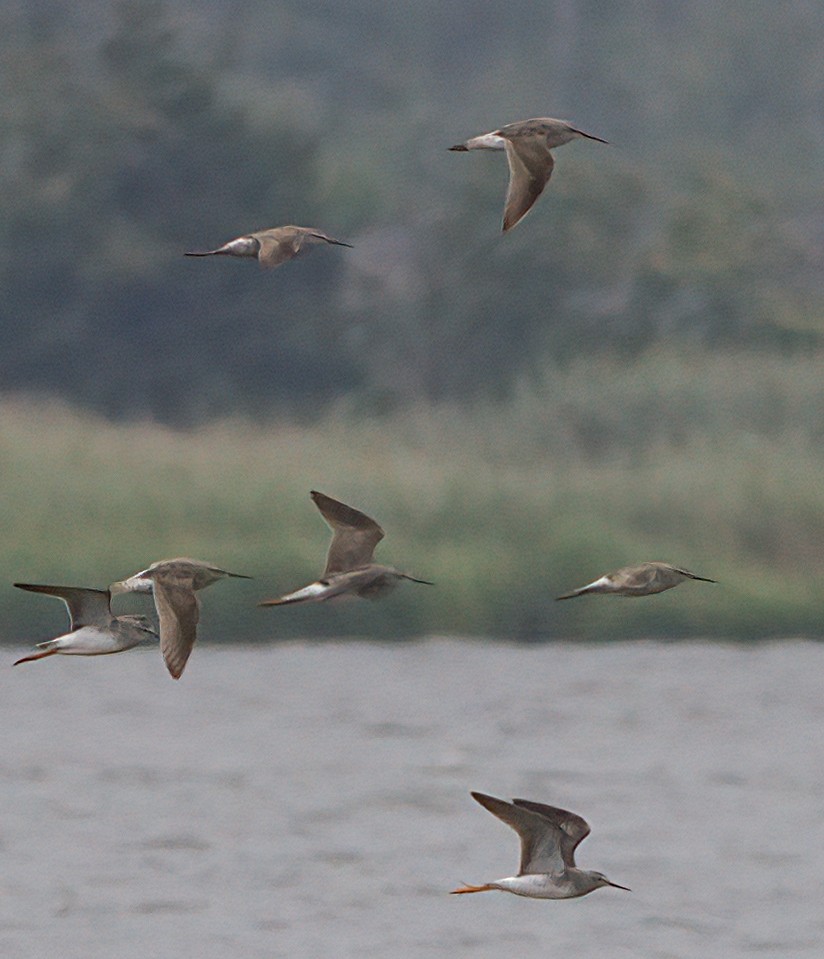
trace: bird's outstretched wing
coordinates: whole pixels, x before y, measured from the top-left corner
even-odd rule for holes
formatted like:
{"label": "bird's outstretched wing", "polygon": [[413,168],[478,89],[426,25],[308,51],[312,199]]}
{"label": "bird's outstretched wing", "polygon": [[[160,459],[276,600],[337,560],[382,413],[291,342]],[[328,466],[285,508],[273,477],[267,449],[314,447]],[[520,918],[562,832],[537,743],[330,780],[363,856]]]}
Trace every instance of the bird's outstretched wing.
{"label": "bird's outstretched wing", "polygon": [[381,527],[372,519],[365,514],[320,492],[312,491],[310,495],[327,523],[333,529],[333,536],[328,552],[324,576],[359,568],[371,562],[376,546],[385,535]]}

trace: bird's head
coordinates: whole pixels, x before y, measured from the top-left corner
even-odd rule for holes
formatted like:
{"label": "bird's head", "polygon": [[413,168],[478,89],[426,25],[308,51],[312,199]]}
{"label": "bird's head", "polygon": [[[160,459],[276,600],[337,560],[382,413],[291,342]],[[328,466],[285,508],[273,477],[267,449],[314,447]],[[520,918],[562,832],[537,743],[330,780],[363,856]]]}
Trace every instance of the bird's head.
{"label": "bird's head", "polygon": [[597,884],[596,887],[609,886],[626,891],[631,891],[628,887],[624,887],[609,880],[602,872],[592,871],[589,874],[591,879]]}

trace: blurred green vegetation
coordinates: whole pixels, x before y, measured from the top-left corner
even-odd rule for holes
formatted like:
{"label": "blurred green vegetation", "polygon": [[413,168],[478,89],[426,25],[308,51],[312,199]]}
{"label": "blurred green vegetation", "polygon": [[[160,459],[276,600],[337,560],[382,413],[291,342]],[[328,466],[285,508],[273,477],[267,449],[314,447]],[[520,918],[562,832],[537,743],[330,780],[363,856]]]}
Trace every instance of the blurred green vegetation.
{"label": "blurred green vegetation", "polygon": [[[358,635],[389,639],[421,634],[494,635],[517,640],[700,636],[739,639],[819,632],[824,528],[824,385],[821,352],[793,361],[763,352],[706,354],[697,349],[685,352],[652,350],[636,360],[579,360],[543,381],[519,384],[505,400],[480,404],[470,411],[460,403],[420,404],[382,416],[367,417],[343,401],[310,426],[285,417],[264,423],[234,417],[186,432],[147,424],[117,425],[55,405],[5,403],[0,411],[3,501],[7,504],[1,563],[9,580],[105,585],[165,556],[191,555],[255,577],[252,582],[223,582],[203,595],[203,639],[219,641]],[[380,604],[365,601],[283,609],[256,609],[255,602],[306,583],[321,571],[330,534],[307,494],[315,487],[367,511],[387,530],[377,558],[435,582],[434,588],[405,584]],[[693,583],[642,601],[594,597],[556,605],[552,598],[617,566],[649,559],[668,560],[720,581],[717,585]],[[63,625],[61,609],[8,588],[0,608],[0,634],[6,640],[39,639]],[[118,598],[119,608],[144,607],[141,597]]]}

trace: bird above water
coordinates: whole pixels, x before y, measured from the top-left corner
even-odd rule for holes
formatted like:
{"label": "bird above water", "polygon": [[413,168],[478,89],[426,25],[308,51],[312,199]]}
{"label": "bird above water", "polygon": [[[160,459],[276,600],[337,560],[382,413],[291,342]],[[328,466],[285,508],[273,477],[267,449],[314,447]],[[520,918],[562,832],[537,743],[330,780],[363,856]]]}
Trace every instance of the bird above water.
{"label": "bird above water", "polygon": [[578,815],[559,808],[528,800],[514,799],[511,803],[479,792],[471,792],[473,798],[518,833],[521,843],[521,857],[518,875],[475,886],[465,885],[452,891],[453,895],[498,890],[526,897],[544,899],[562,899],[581,897],[605,885],[629,891],[628,887],[611,882],[601,872],[582,870],[575,866],[574,855],[577,846],[591,832],[588,823]]}
{"label": "bird above water", "polygon": [[601,577],[593,582],[571,592],[557,597],[557,601],[583,595],[603,593],[631,597],[644,596],[662,592],[678,585],[688,579],[712,583],[718,581],[697,575],[685,569],[661,562],[648,562],[639,565],[624,567]]}
{"label": "bird above water", "polygon": [[203,589],[223,578],[252,578],[241,574],[228,572],[210,563],[186,558],[178,558],[154,562],[148,568],[110,586],[111,595],[127,592],[152,593],[159,619],[161,652],[172,678],[180,679],[195,642],[200,606],[196,591]]}
{"label": "bird above water", "polygon": [[534,118],[509,124],[489,133],[478,136],[448,148],[452,151],[463,152],[478,149],[506,151],[510,174],[509,185],[505,203],[502,230],[506,232],[516,225],[531,208],[543,191],[552,174],[554,162],[551,150],[577,138],[586,138],[603,143],[607,141],[577,129],[565,121],[551,118]]}
{"label": "bird above water", "polygon": [[375,599],[392,590],[403,579],[432,586],[430,582],[418,579],[390,567],[373,563],[373,554],[376,546],[384,536],[384,531],[375,521],[363,513],[320,492],[311,491],[310,495],[333,532],[325,569],[320,579],[298,590],[274,599],[261,602],[260,606],[284,605],[302,602],[317,602],[347,595]]}
{"label": "bird above water", "polygon": [[236,238],[213,250],[185,252],[184,256],[197,257],[220,255],[239,257],[256,258],[261,265],[270,268],[276,267],[289,260],[311,251],[314,245],[322,243],[351,247],[351,244],[335,239],[320,231],[313,228],[288,225],[255,232]]}
{"label": "bird above water", "polygon": [[37,652],[16,661],[14,665],[37,660],[57,654],[90,656],[116,653],[130,649],[149,639],[157,639],[157,634],[147,617],[135,615],[112,616],[110,605],[110,591],[75,587],[15,583],[16,588],[57,597],[65,603],[70,617],[70,631],[52,640],[37,644]]}

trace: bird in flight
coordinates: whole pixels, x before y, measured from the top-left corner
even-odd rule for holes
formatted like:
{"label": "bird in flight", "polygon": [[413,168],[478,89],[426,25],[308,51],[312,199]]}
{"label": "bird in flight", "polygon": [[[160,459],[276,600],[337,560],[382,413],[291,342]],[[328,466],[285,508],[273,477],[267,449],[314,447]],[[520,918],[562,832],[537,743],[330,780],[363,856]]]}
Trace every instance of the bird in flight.
{"label": "bird in flight", "polygon": [[238,237],[215,249],[206,251],[187,251],[184,256],[199,257],[221,255],[245,258],[256,258],[263,267],[273,268],[300,255],[310,252],[315,245],[324,244],[337,245],[351,248],[351,244],[335,239],[320,231],[313,228],[288,225],[255,232]]}
{"label": "bird in flight", "polygon": [[648,562],[637,565],[624,567],[601,577],[593,582],[566,594],[556,597],[557,601],[584,595],[601,593],[631,597],[644,596],[662,592],[678,585],[688,579],[712,583],[716,581],[693,573],[685,569],[661,562]]}
{"label": "bird in flight", "polygon": [[577,846],[591,832],[588,823],[581,817],[569,811],[529,800],[517,799],[509,802],[478,792],[471,792],[473,798],[518,833],[521,844],[520,866],[517,875],[476,886],[466,884],[452,891],[454,895],[499,890],[526,897],[544,899],[563,899],[581,897],[605,885],[629,891],[628,887],[611,882],[602,872],[583,870],[576,867],[574,857]]}
{"label": "bird in flight", "polygon": [[566,121],[550,118],[534,118],[509,124],[491,132],[468,139],[464,143],[449,147],[451,151],[464,152],[477,149],[506,151],[510,174],[509,185],[505,203],[502,230],[506,232],[516,225],[531,208],[543,191],[552,174],[554,162],[551,150],[577,138],[586,138],[603,143],[609,142],[575,128]]}
{"label": "bird in flight", "polygon": [[300,589],[277,598],[260,602],[260,606],[284,605],[303,602],[317,602],[341,596],[352,595],[372,599],[377,598],[394,589],[402,579],[432,586],[430,582],[415,578],[392,567],[373,563],[373,554],[376,546],[384,536],[384,531],[375,521],[363,513],[320,492],[311,491],[310,495],[333,533],[327,556],[326,566],[320,579]]}
{"label": "bird in flight", "polygon": [[223,578],[252,578],[241,574],[228,572],[210,563],[186,558],[157,561],[146,569],[110,586],[111,593],[135,592],[152,594],[159,619],[161,652],[170,674],[177,680],[181,676],[196,640],[196,630],[199,619],[200,603],[196,593]]}
{"label": "bird in flight", "polygon": [[16,588],[56,597],[63,601],[67,608],[70,619],[70,631],[65,634],[35,646],[39,651],[18,660],[13,665],[41,659],[57,654],[91,656],[117,653],[131,648],[148,639],[157,639],[157,634],[148,618],[140,615],[112,616],[109,590],[62,586],[15,583]]}

